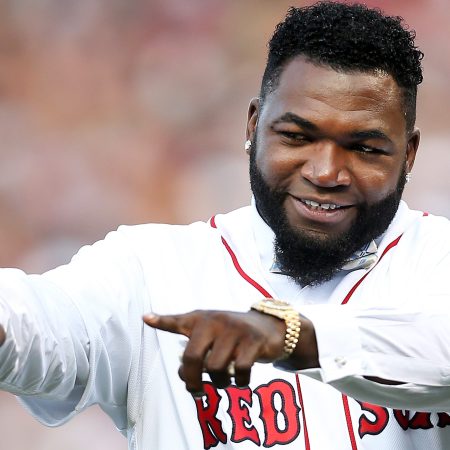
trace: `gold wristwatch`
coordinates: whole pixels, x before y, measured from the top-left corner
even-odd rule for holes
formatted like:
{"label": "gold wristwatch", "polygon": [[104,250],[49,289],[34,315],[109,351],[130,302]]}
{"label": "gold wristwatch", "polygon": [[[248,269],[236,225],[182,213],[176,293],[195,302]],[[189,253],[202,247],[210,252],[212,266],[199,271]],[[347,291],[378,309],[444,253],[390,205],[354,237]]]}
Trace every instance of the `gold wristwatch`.
{"label": "gold wristwatch", "polygon": [[266,298],[257,302],[250,307],[252,309],[265,314],[271,315],[285,321],[286,325],[286,332],[284,342],[284,352],[283,359],[288,358],[292,353],[296,347],[299,339],[301,326],[300,318],[300,314],[287,302],[270,298]]}

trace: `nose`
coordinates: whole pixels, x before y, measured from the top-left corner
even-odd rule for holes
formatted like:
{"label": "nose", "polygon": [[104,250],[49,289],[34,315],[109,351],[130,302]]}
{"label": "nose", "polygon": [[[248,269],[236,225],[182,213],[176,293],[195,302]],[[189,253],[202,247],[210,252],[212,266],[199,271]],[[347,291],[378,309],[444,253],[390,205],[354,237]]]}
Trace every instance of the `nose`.
{"label": "nose", "polygon": [[306,160],[302,166],[301,173],[304,178],[316,186],[325,188],[342,187],[349,186],[351,182],[351,177],[347,165],[346,151],[330,141],[326,143],[319,143],[311,148]]}

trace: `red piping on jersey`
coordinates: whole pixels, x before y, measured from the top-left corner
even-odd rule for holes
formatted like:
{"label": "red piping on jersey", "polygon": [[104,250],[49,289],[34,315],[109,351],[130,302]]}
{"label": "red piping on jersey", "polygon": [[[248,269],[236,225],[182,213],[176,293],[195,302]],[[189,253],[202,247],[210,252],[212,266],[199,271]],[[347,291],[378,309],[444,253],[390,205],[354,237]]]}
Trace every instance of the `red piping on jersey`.
{"label": "red piping on jersey", "polygon": [[300,383],[299,375],[297,373],[296,376],[297,387],[299,398],[300,404],[302,411],[303,424],[304,432],[305,450],[310,450],[310,446],[308,432],[307,428],[305,412],[302,394]]}
{"label": "red piping on jersey", "polygon": [[[369,270],[364,276],[360,278],[350,290],[344,299],[341,304],[344,305],[348,302],[355,291],[370,272]],[[397,245],[402,235],[400,235],[386,247],[379,259],[375,265],[372,269],[378,264],[386,253],[392,248]]]}
{"label": "red piping on jersey", "polygon": [[[362,276],[355,284],[350,290],[340,305],[345,305],[350,299],[358,287],[374,268],[381,260],[387,252],[397,245],[403,235],[400,235],[385,248],[382,254],[376,264],[372,268],[372,269]],[[347,396],[343,394],[342,397],[343,404],[346,420],[350,441],[351,442],[352,450],[357,450],[355,435],[352,424],[350,410]],[[424,212],[424,216],[426,215]]]}
{"label": "red piping on jersey", "polygon": [[[241,267],[239,263],[235,254],[223,236],[221,238],[223,244],[228,252],[237,271],[245,281],[249,283],[259,291],[265,298],[270,298],[271,296],[263,287],[248,275],[244,271]],[[309,436],[307,430],[306,420],[300,384],[299,376],[296,375],[297,388],[299,397],[300,405],[302,409],[303,426],[304,430],[305,450],[310,450]],[[217,230],[217,226],[215,222],[215,215],[210,220],[210,225]]]}
{"label": "red piping on jersey", "polygon": [[[239,263],[235,254],[227,242],[222,235],[221,239],[223,244],[227,250],[232,260],[233,264],[237,271],[241,276],[245,280],[254,287],[266,298],[270,298],[272,297],[269,292],[265,290],[262,286],[247,274],[245,272],[241,267]],[[217,230],[217,226],[215,222],[215,215],[210,220],[210,225]]]}
{"label": "red piping on jersey", "polygon": [[[240,265],[235,254],[223,236],[221,236],[222,242],[229,254],[232,260],[234,266],[243,279],[249,283],[254,287],[267,298],[272,296],[258,283],[248,275],[245,272]],[[358,287],[374,268],[381,260],[387,252],[397,245],[403,235],[400,235],[386,247],[379,259],[370,271],[369,271],[360,278],[350,290],[340,305],[346,305]],[[343,394],[342,398],[349,436],[352,448],[352,450],[357,450],[356,440],[352,424],[350,410],[347,396]],[[303,420],[305,445],[305,450],[310,450],[309,436],[308,435],[304,408],[299,377],[297,373],[296,378],[300,404],[301,404]],[[217,226],[215,222],[215,215],[210,220],[211,227],[217,229]],[[423,212],[424,217],[428,216],[428,212]]]}
{"label": "red piping on jersey", "polygon": [[[347,396],[343,394],[342,397],[343,404],[347,425],[350,441],[352,446],[352,450],[357,450],[356,440],[352,424],[350,410]],[[344,305],[348,302],[355,291],[370,272],[369,270],[364,276],[360,278],[356,284],[352,287],[344,299],[341,304]],[[371,270],[378,264],[386,253],[398,244],[402,236],[401,234],[385,248],[382,254],[379,259],[375,265]],[[423,212],[423,217],[429,216],[429,212]]]}
{"label": "red piping on jersey", "polygon": [[[387,252],[397,245],[403,235],[400,235],[385,248],[382,254],[379,259],[376,263],[371,270],[364,274],[354,285],[350,290],[340,305],[345,305],[350,299],[356,290],[363,281],[369,274],[373,269],[381,260]],[[343,394],[342,397],[343,404],[347,426],[352,449],[353,450],[357,450],[356,440],[355,435],[352,424],[350,410],[347,396]]]}
{"label": "red piping on jersey", "polygon": [[351,418],[350,410],[347,396],[343,394],[342,398],[347,426],[349,434],[352,450],[357,450],[357,446],[355,436],[352,425]]}

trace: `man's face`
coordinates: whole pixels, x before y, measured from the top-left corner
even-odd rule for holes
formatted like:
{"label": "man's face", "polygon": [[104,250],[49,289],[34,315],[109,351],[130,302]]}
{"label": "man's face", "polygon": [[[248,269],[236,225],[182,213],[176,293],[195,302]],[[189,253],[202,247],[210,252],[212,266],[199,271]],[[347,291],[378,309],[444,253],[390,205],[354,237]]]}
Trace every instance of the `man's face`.
{"label": "man's face", "polygon": [[[401,91],[391,76],[385,74],[343,73],[307,62],[303,57],[297,57],[288,64],[281,74],[278,87],[267,96],[262,111],[256,101],[249,106],[248,138],[253,142],[251,160],[251,182],[258,209],[277,236],[276,251],[285,270],[301,283],[320,283],[331,277],[352,253],[385,230],[395,214],[404,184],[404,173],[412,168],[419,139],[418,131],[408,134],[405,128]],[[312,269],[313,273],[302,273],[315,263],[319,266]],[[320,267],[325,265],[325,273],[320,274]],[[295,265],[301,265],[297,274]]]}

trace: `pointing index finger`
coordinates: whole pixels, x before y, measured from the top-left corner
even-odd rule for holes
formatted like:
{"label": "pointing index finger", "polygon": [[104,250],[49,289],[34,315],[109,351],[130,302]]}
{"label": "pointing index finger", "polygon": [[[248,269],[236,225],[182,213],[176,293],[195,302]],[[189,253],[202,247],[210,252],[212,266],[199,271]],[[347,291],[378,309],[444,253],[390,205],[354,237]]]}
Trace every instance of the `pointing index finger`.
{"label": "pointing index finger", "polygon": [[159,315],[152,313],[143,315],[143,319],[145,323],[153,328],[173,333],[180,334],[190,337],[192,329],[193,323],[193,318],[189,314],[173,315]]}

